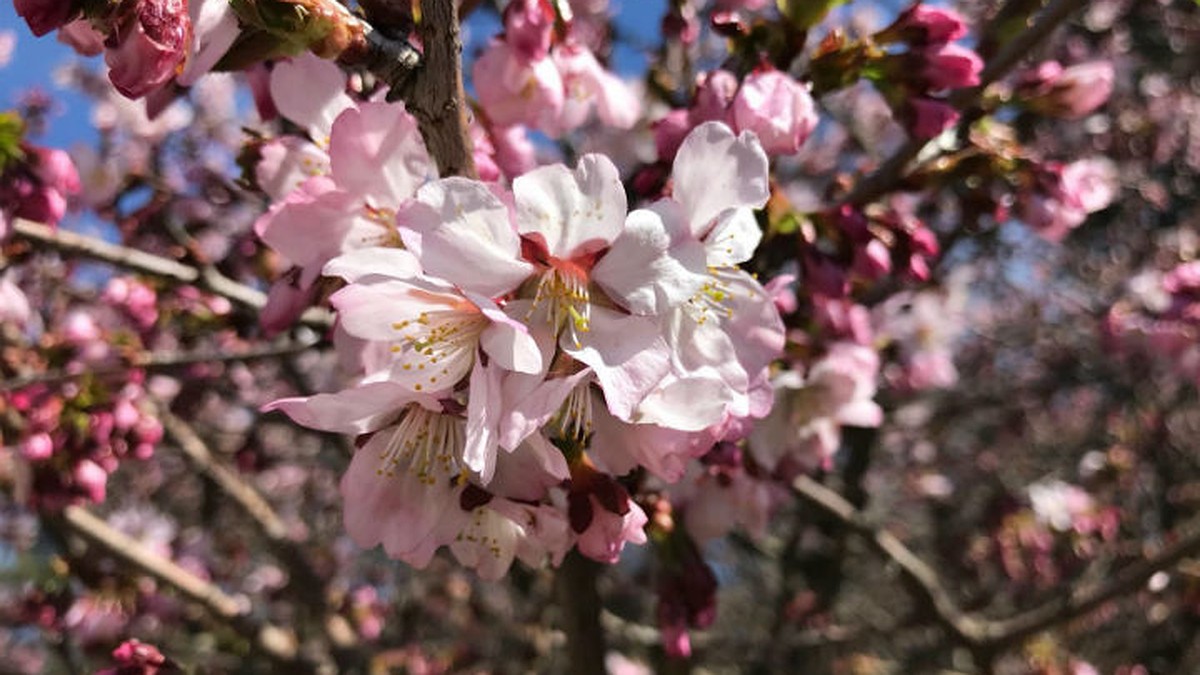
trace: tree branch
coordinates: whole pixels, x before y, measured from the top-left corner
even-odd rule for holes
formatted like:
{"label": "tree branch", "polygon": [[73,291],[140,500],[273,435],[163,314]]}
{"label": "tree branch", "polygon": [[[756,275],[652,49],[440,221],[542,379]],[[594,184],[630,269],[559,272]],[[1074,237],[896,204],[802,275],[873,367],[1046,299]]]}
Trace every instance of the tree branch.
{"label": "tree branch", "polygon": [[[25,219],[15,219],[12,224],[12,233],[27,240],[67,254],[81,256],[178,284],[194,286],[254,310],[260,310],[266,305],[266,294],[228,278],[213,267],[197,268],[166,258],[134,249],[110,243],[94,237],[54,228]],[[331,313],[321,308],[308,308],[300,318],[300,323],[325,331],[333,325]]]}
{"label": "tree branch", "polygon": [[36,384],[57,384],[86,376],[101,377],[125,376],[130,370],[138,369],[150,372],[163,372],[198,364],[245,362],[291,356],[311,348],[317,343],[303,340],[281,340],[267,345],[230,352],[199,351],[193,352],[140,353],[122,362],[77,371],[57,370],[20,376],[0,382],[0,391],[12,391]]}
{"label": "tree branch", "polygon": [[202,606],[216,618],[230,624],[241,633],[250,636],[256,649],[289,672],[317,672],[320,665],[301,656],[295,637],[291,632],[272,623],[255,618],[247,601],[228,594],[209,582],[148,549],[135,539],[114,528],[82,507],[68,506],[55,518],[70,531],[136,570],[146,574],[171,587],[190,600]]}
{"label": "tree branch", "polygon": [[562,613],[562,626],[567,638],[568,662],[570,672],[580,675],[603,675],[606,671],[605,661],[606,645],[605,635],[601,622],[602,605],[596,586],[599,564],[573,550],[567,554],[562,564],[555,573],[556,592],[559,608]]}
{"label": "tree branch", "polygon": [[1177,530],[1173,543],[1154,556],[1127,566],[1100,583],[1075,583],[1047,602],[1009,618],[996,620],[975,616],[962,611],[939,579],[937,572],[918,557],[891,533],[877,527],[840,495],[806,476],[801,476],[792,483],[792,490],[799,497],[841,522],[843,526],[861,537],[880,555],[897,566],[913,592],[955,639],[977,653],[990,654],[1011,646],[1043,630],[1079,617],[1109,602],[1140,588],[1156,573],[1170,569],[1185,559],[1200,553],[1200,517]]}
{"label": "tree branch", "polygon": [[307,554],[289,534],[285,522],[254,486],[244,480],[233,470],[215,458],[207,445],[189,424],[162,406],[158,406],[157,412],[165,433],[179,448],[202,477],[216,487],[246,514],[266,541],[271,552],[285,567],[289,574],[288,587],[296,591],[304,603],[321,622],[325,634],[339,654],[346,654],[357,642],[353,632],[344,619],[331,611],[326,593],[326,584],[312,564]]}
{"label": "tree branch", "polygon": [[[987,86],[1002,78],[1025,57],[1047,36],[1074,12],[1087,4],[1087,0],[1056,0],[1044,10],[1034,24],[1007,43],[997,55],[987,63],[980,75],[980,84],[974,87],[957,90],[950,95],[949,102],[958,109],[964,109],[978,103]],[[897,184],[903,177],[905,168],[919,153],[928,141],[910,138],[896,153],[883,162],[874,173],[857,182],[852,190],[844,199],[845,203],[860,206],[879,198]],[[972,118],[968,117],[963,120],[968,123]]]}
{"label": "tree branch", "polygon": [[458,14],[454,0],[421,0],[421,14],[417,29],[424,51],[421,65],[403,87],[389,92],[389,100],[404,99],[407,109],[417,120],[428,151],[437,164],[441,177],[460,176],[477,179],[463,83],[461,56],[462,47]]}

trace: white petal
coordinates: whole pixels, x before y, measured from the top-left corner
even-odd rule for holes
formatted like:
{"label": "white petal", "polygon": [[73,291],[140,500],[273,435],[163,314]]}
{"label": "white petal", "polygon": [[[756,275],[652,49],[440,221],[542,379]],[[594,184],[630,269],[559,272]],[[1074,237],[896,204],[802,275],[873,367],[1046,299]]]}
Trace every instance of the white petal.
{"label": "white petal", "polygon": [[561,165],[540,167],[514,180],[513,187],[517,208],[518,229],[521,234],[541,235],[550,254],[558,258],[566,259],[600,250],[612,242],[622,230],[628,202],[617,169],[606,156],[589,154],[581,158],[574,172]]}
{"label": "white petal", "polygon": [[410,252],[401,249],[380,247],[370,247],[352,251],[335,258],[325,265],[323,275],[339,277],[352,283],[368,277],[377,276],[398,279],[406,279],[416,277],[422,272],[417,260]]}
{"label": "white petal", "polygon": [[321,394],[305,397],[280,399],[263,406],[262,412],[278,410],[286,414],[297,423],[310,428],[346,434],[361,434],[379,428],[394,419],[401,411],[404,405],[412,400],[412,393],[399,386],[388,382],[380,382],[360,386],[334,393]]}
{"label": "white petal", "polygon": [[638,209],[629,214],[623,231],[593,269],[592,278],[611,296],[634,314],[657,315],[686,301],[700,289],[706,280],[706,254],[702,244],[686,232],[669,232],[667,223],[658,213],[647,209]]}
{"label": "white petal", "polygon": [[649,318],[623,315],[602,307],[592,306],[590,331],[580,334],[581,346],[576,348],[566,333],[560,338],[560,347],[574,358],[592,367],[602,388],[608,408],[617,417],[624,420],[631,419],[635,407],[670,370],[670,351],[660,334],[658,324]]}
{"label": "white petal", "polygon": [[767,157],[755,135],[745,132],[736,137],[728,127],[718,122],[707,122],[695,128],[684,140],[675,158],[672,172],[674,197],[685,209],[689,228],[698,237],[703,238],[713,220],[726,208],[761,208],[769,198],[768,165]]}
{"label": "white petal", "polygon": [[533,272],[533,266],[520,258],[520,239],[513,225],[508,207],[481,182],[454,177],[427,184],[419,190],[417,200],[406,205],[396,216],[402,230],[410,230],[420,237],[415,249],[423,267],[429,273],[452,282],[461,288],[490,297],[496,297],[512,291]]}
{"label": "white petal", "polygon": [[501,378],[503,371],[498,368],[482,365],[478,358],[471,372],[463,460],[467,467],[478,474],[482,484],[486,486],[492,479],[496,466],[498,420],[502,413]]}

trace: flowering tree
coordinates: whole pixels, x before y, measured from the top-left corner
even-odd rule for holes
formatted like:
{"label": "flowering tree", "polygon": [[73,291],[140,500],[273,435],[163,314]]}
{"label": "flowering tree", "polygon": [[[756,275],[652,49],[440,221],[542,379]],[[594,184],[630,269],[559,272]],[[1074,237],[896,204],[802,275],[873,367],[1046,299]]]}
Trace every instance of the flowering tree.
{"label": "flowering tree", "polygon": [[[688,672],[694,665],[739,672],[1141,673],[1196,669],[1196,446],[1200,263],[1196,263],[1200,106],[1193,73],[1200,28],[1197,3],[1062,0],[907,4],[806,0],[674,0],[655,7],[662,29],[641,70],[614,69],[630,39],[605,0],[359,0],[13,0],[28,29],[96,58],[63,67],[56,78],[91,98],[99,143],[65,150],[42,144],[54,101],[30,91],[0,117],[0,479],[1,669],[22,672],[484,672]],[[0,31],[0,64],[9,60],[16,33]]]}

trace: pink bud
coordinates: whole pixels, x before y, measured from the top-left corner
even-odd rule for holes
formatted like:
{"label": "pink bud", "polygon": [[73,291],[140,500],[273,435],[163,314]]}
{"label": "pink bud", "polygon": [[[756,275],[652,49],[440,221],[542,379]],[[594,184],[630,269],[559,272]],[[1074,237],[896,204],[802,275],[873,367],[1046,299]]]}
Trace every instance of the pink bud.
{"label": "pink bud", "polygon": [[767,154],[783,155],[796,153],[816,126],[818,120],[814,104],[806,88],[788,75],[777,70],[765,70],[747,76],[733,104],[734,120],[739,131],[752,130],[759,138]]}
{"label": "pink bud", "polygon": [[102,503],[106,496],[106,486],[108,474],[96,463],[85,458],[77,464],[73,473],[75,485],[83,490],[90,501],[94,503]]}
{"label": "pink bud", "polygon": [[959,113],[949,104],[936,100],[921,98],[913,98],[908,101],[906,121],[910,133],[915,139],[924,140],[934,138],[959,119]]}
{"label": "pink bud", "polygon": [[74,3],[69,0],[14,0],[14,7],[18,15],[25,19],[31,31],[37,36],[42,36],[66,24],[70,17],[77,12]]}
{"label": "pink bud", "polygon": [[891,255],[886,245],[878,239],[873,239],[864,247],[856,250],[853,265],[854,272],[869,280],[875,280],[891,272]]}
{"label": "pink bud", "polygon": [[983,66],[982,60],[975,52],[967,48],[951,44],[945,44],[935,47],[910,53],[908,67],[916,66],[921,84],[930,91],[945,90],[978,85],[980,81],[979,76]]}
{"label": "pink bud", "polygon": [[739,85],[737,78],[730,71],[716,70],[699,76],[693,105],[689,112],[691,126],[695,126],[707,121],[717,121],[730,123],[732,115],[731,107]]}
{"label": "pink bud", "polygon": [[105,59],[110,68],[109,78],[119,92],[132,99],[141,98],[160,86],[176,74],[177,68],[184,58],[191,31],[191,22],[185,0],[141,0],[134,13],[108,40],[116,44],[106,52]]}
{"label": "pink bud", "polygon": [[651,125],[655,141],[657,156],[660,161],[671,161],[685,138],[692,127],[689,121],[689,111],[681,109],[676,109],[669,112]]}
{"label": "pink bud", "polygon": [[25,439],[20,446],[21,455],[26,459],[30,461],[39,461],[48,459],[53,454],[53,442],[50,436],[46,433],[42,432],[33,435]]}
{"label": "pink bud", "polygon": [[57,37],[59,41],[70,46],[79,54],[83,56],[96,56],[104,52],[104,36],[93,28],[90,21],[86,19],[77,19],[60,28]]}
{"label": "pink bud", "polygon": [[962,37],[968,32],[963,17],[957,12],[951,9],[928,6],[918,3],[905,10],[891,27],[883,31],[883,35],[904,41],[914,45],[932,45],[949,43]]}
{"label": "pink bud", "polygon": [[1102,60],[1078,64],[1064,69],[1060,67],[1055,71],[1056,62],[1047,62],[1039,66],[1032,75],[1027,75],[1017,86],[1018,94],[1027,97],[1029,106],[1033,109],[1044,114],[1070,119],[1077,119],[1085,116],[1105,104],[1113,91],[1115,75],[1111,62]]}
{"label": "pink bud", "polygon": [[515,52],[528,59],[543,59],[548,53],[550,48],[555,17],[554,9],[548,0],[515,0],[508,4],[504,11],[505,40]]}

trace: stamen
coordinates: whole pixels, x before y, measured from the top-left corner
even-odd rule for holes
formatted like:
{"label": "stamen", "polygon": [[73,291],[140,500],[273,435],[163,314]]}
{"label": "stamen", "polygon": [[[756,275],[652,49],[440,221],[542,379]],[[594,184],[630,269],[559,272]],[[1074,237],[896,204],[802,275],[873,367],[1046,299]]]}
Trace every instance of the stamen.
{"label": "stamen", "polygon": [[526,316],[528,320],[539,307],[544,307],[547,314],[547,322],[553,326],[556,333],[567,329],[575,346],[580,347],[579,334],[590,331],[590,295],[586,278],[558,267],[551,267],[540,276],[531,308]]}
{"label": "stamen", "polygon": [[410,404],[404,414],[380,456],[380,464],[376,475],[392,477],[398,472],[407,472],[417,477],[420,482],[427,485],[434,485],[440,477],[452,477],[465,469],[458,465],[464,443],[462,419],[455,416],[432,412],[416,404]]}

